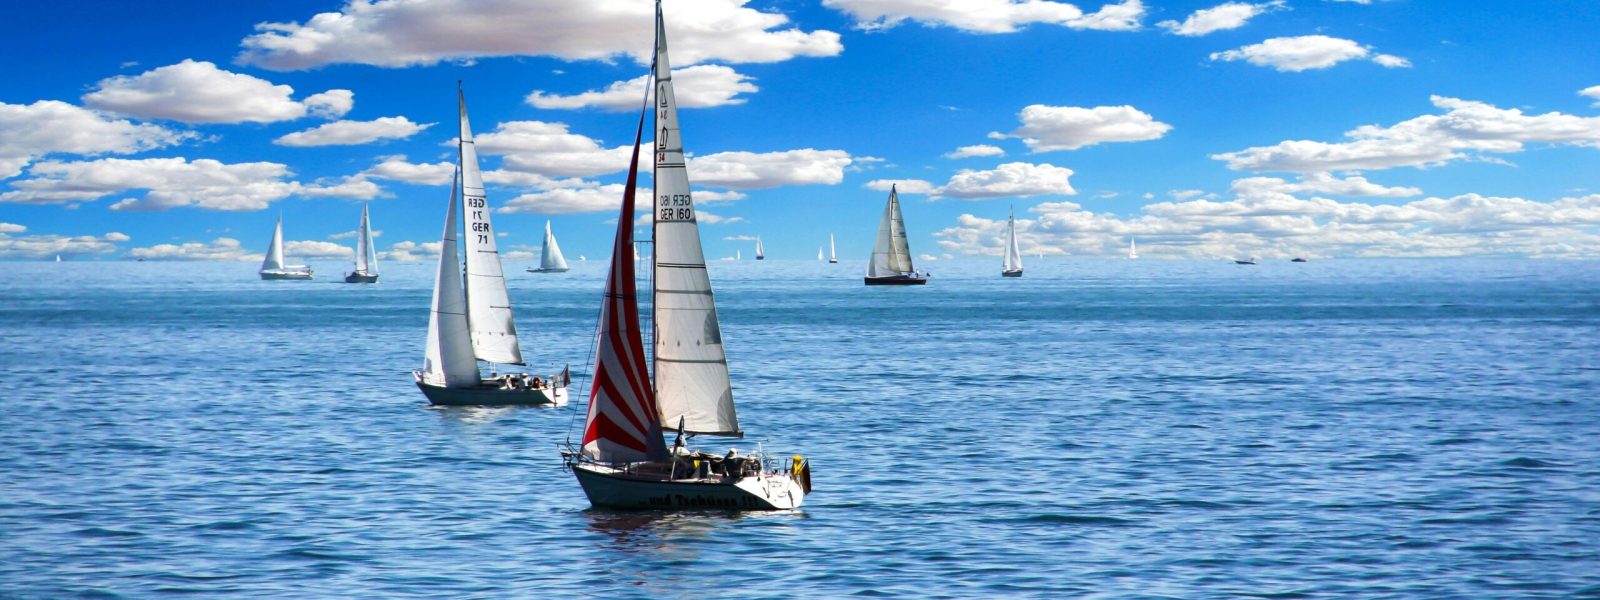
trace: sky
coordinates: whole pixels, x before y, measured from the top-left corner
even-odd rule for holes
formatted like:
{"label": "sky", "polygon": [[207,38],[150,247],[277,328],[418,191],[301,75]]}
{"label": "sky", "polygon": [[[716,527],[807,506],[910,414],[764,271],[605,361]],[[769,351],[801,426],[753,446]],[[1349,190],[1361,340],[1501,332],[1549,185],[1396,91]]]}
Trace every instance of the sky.
{"label": "sky", "polygon": [[[1030,256],[1113,257],[1136,238],[1143,258],[1600,257],[1600,4],[1589,0],[1329,0],[1064,2],[1047,0],[666,0],[666,25],[703,244],[710,259],[751,252],[759,234],[770,258],[811,260],[833,234],[842,260],[867,258],[890,185],[900,190],[912,251],[925,261],[1000,255],[1008,211],[1015,211],[1021,251]],[[652,45],[653,5],[648,0],[286,0],[273,2],[0,0],[0,82],[0,260],[260,260],[281,213],[290,261],[348,259],[362,204],[368,202],[384,260],[427,260],[436,256],[455,153],[457,81],[465,92],[502,253],[511,260],[534,260],[548,219],[569,258],[608,254]]]}

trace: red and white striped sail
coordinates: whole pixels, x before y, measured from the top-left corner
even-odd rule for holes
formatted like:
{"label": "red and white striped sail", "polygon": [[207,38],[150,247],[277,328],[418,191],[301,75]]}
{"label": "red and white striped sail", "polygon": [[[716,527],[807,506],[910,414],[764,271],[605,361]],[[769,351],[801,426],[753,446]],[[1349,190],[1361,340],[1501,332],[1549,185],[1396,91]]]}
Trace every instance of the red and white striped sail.
{"label": "red and white striped sail", "polygon": [[666,458],[667,452],[663,440],[641,335],[634,264],[632,257],[636,186],[644,115],[642,111],[620,213],[600,318],[594,374],[583,438],[583,452],[592,459],[605,462],[626,462]]}

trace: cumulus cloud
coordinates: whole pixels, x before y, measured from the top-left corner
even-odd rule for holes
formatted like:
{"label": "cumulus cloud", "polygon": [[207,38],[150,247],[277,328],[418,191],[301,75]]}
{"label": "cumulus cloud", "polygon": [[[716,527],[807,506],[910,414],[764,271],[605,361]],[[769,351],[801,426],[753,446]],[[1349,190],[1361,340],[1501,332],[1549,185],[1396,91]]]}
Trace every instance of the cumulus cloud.
{"label": "cumulus cloud", "polygon": [[46,161],[35,164],[28,171],[30,177],[12,183],[12,190],[0,194],[0,203],[55,204],[87,201],[137,190],[146,190],[144,197],[123,199],[110,206],[111,210],[143,211],[187,207],[228,211],[250,211],[264,209],[271,203],[297,193],[319,196],[369,198],[377,193],[374,185],[348,181],[330,186],[306,185],[285,179],[291,174],[284,164],[265,162],[225,164],[211,159],[188,160],[181,157],[170,158],[130,159],[111,158],[77,162]]}
{"label": "cumulus cloud", "polygon": [[1350,40],[1322,35],[1306,35],[1304,36],[1270,38],[1260,43],[1249,45],[1237,49],[1212,53],[1209,58],[1214,61],[1245,61],[1258,66],[1270,67],[1281,72],[1296,72],[1328,68],[1346,61],[1360,59],[1369,59],[1386,68],[1401,68],[1410,66],[1409,61],[1392,55],[1382,54],[1373,55],[1371,48]]}
{"label": "cumulus cloud", "polygon": [[263,258],[263,254],[253,254],[243,248],[237,239],[220,237],[208,243],[190,242],[179,244],[164,243],[148,247],[134,248],[128,251],[127,256],[131,258],[154,260],[214,260],[237,261],[258,261]]}
{"label": "cumulus cloud", "polygon": [[23,225],[4,222],[0,222],[0,234],[20,233],[25,232],[27,228]]}
{"label": "cumulus cloud", "polygon": [[1104,5],[1095,13],[1086,13],[1074,4],[1045,0],[971,0],[960,2],[933,0],[824,0],[823,5],[845,13],[856,20],[856,28],[869,31],[889,29],[909,20],[929,26],[946,26],[968,32],[990,34],[1009,33],[1034,23],[1054,25],[1077,29],[1122,31],[1139,29],[1144,10],[1141,0],[1125,0]]}
{"label": "cumulus cloud", "polygon": [[1242,2],[1229,2],[1210,8],[1198,10],[1181,22],[1170,20],[1160,22],[1156,25],[1163,28],[1176,35],[1193,37],[1202,36],[1217,31],[1233,29],[1241,27],[1251,19],[1269,11],[1286,7],[1284,0],[1276,0],[1258,4]]}
{"label": "cumulus cloud", "polygon": [[[1448,198],[1429,198],[1398,205],[1376,205],[1316,198],[1302,199],[1283,194],[1267,194],[1224,201],[1198,200],[1149,204],[1142,215],[1128,217],[1090,212],[1071,202],[1045,203],[1029,210],[1038,218],[1018,220],[1019,244],[1025,254],[1121,255],[1130,236],[1139,238],[1141,254],[1154,257],[1193,258],[1224,258],[1254,255],[1276,260],[1298,256],[1325,257],[1531,256],[1588,257],[1600,255],[1600,195],[1541,202],[1524,199],[1467,194]],[[958,218],[956,225],[934,234],[943,249],[954,253],[998,255],[1003,250],[1004,218],[985,219],[967,213]]]}
{"label": "cumulus cloud", "polygon": [[[341,63],[402,67],[494,56],[550,56],[567,60],[611,60],[624,55],[646,66],[651,60],[654,13],[651,3],[628,0],[491,0],[469,4],[461,0],[349,0],[338,12],[318,13],[303,23],[260,23],[258,33],[243,40],[237,62],[275,70],[300,70]],[[800,56],[836,56],[843,50],[837,33],[823,30],[806,32],[790,25],[787,16],[744,6],[748,0],[698,0],[674,5],[665,15],[674,62],[680,66],[712,61],[735,63],[772,63]]]}
{"label": "cumulus cloud", "polygon": [[343,116],[353,108],[353,94],[352,90],[335,89],[305,97],[303,103],[307,108],[308,113],[319,118],[330,119],[337,119]]}
{"label": "cumulus cloud", "polygon": [[[626,187],[621,184],[608,184],[578,188],[560,188],[521,195],[505,203],[497,212],[504,213],[527,213],[545,215],[560,215],[595,212],[616,212],[621,206],[622,197]],[[648,200],[652,193],[646,188],[639,192],[637,197]]]}
{"label": "cumulus cloud", "polygon": [[1578,92],[1579,94],[1596,100],[1593,106],[1600,107],[1600,85],[1596,85],[1584,89]]}
{"label": "cumulus cloud", "polygon": [[162,119],[191,123],[265,123],[297,119],[314,110],[321,114],[336,116],[349,108],[353,94],[345,90],[335,90],[315,95],[312,105],[291,99],[293,88],[287,85],[276,85],[253,76],[225,71],[208,62],[186,59],[180,63],[154,69],[135,76],[117,76],[101,80],[96,90],[83,96],[84,103],[95,108],[146,119]]}
{"label": "cumulus cloud", "polygon": [[430,185],[448,185],[452,179],[456,167],[452,162],[422,163],[410,163],[404,155],[380,157],[380,163],[364,171],[359,175],[366,177],[400,181],[413,184]]}
{"label": "cumulus cloud", "polygon": [[905,194],[931,194],[936,192],[937,188],[929,181],[917,179],[879,179],[868,182],[865,187],[879,191],[887,192],[893,189]]}
{"label": "cumulus cloud", "polygon": [[567,124],[536,121],[510,121],[499,124],[494,131],[475,136],[475,144],[480,154],[502,156],[502,169],[554,177],[580,177],[601,175],[626,170],[632,150],[632,145],[605,148],[600,141],[583,135],[569,132]]}
{"label": "cumulus cloud", "polygon": [[955,159],[974,157],[1001,156],[1005,154],[1004,150],[996,146],[983,144],[960,147],[953,151],[944,155],[946,158]]}
{"label": "cumulus cloud", "polygon": [[1290,140],[1271,146],[1254,147],[1239,151],[1212,155],[1213,159],[1225,161],[1230,169],[1260,171],[1319,172],[1325,171],[1382,169],[1406,166],[1425,167],[1482,156],[1488,153],[1519,153],[1527,143],[1567,144],[1593,146],[1600,145],[1600,117],[1581,117],[1555,112],[1529,116],[1517,109],[1503,109],[1481,102],[1434,96],[1431,103],[1447,112],[1441,115],[1423,115],[1389,127],[1363,126],[1345,133],[1351,141],[1330,143],[1304,140]]}
{"label": "cumulus cloud", "polygon": [[441,242],[418,243],[407,240],[393,244],[389,251],[381,253],[380,259],[401,262],[409,262],[423,260],[436,260],[442,247]]}
{"label": "cumulus cloud", "polygon": [[369,200],[378,196],[384,192],[379,186],[359,175],[341,178],[337,180],[326,182],[321,181],[308,184],[298,184],[296,191],[297,195],[309,198],[320,198],[324,197]]}
{"label": "cumulus cloud", "polygon": [[301,259],[338,258],[352,258],[355,252],[351,247],[327,241],[285,241],[284,248],[285,255]]}
{"label": "cumulus cloud", "polygon": [[128,120],[111,118],[97,112],[59,101],[42,100],[29,105],[0,103],[0,180],[16,176],[33,160],[52,154],[98,155],[103,154],[129,154],[177,144],[194,137],[195,133],[174,131],[155,125],[134,123]]}
{"label": "cumulus cloud", "polygon": [[117,248],[116,243],[128,241],[130,237],[117,232],[108,233],[103,236],[67,236],[50,234],[32,235],[12,235],[26,232],[26,226],[0,222],[0,259],[44,259],[61,255],[69,256],[80,255],[103,254],[114,252]]}
{"label": "cumulus cloud", "polygon": [[1421,189],[1413,187],[1390,187],[1370,182],[1364,177],[1355,174],[1340,179],[1327,172],[1301,174],[1298,182],[1289,182],[1283,179],[1268,177],[1253,177],[1234,180],[1232,190],[1235,194],[1254,197],[1269,193],[1288,194],[1300,194],[1305,193],[1369,197],[1387,197],[1394,198],[1419,196],[1423,193]]}
{"label": "cumulus cloud", "polygon": [[435,124],[433,123],[419,124],[411,122],[405,116],[380,118],[372,121],[337,121],[324,124],[314,128],[284,135],[272,142],[278,145],[300,147],[340,145],[359,145],[386,139],[405,139]]}
{"label": "cumulus cloud", "polygon": [[725,152],[693,157],[688,162],[689,178],[697,184],[735,189],[762,189],[789,185],[836,184],[842,181],[845,169],[853,162],[850,153],[840,150],[806,149],[763,153],[741,152]]}
{"label": "cumulus cloud", "polygon": [[[672,74],[675,98],[679,108],[700,108],[744,104],[747,99],[739,95],[760,91],[751,78],[723,65],[699,65],[674,69]],[[566,109],[597,108],[610,111],[638,111],[643,103],[647,74],[633,79],[613,83],[601,90],[593,90],[573,95],[562,95],[536,91],[526,97],[527,104],[546,109]]]}
{"label": "cumulus cloud", "polygon": [[990,170],[978,170],[964,169],[951,176],[945,185],[935,190],[934,197],[946,197],[971,200],[1004,197],[1025,197],[1050,194],[1061,195],[1073,195],[1077,193],[1070,184],[1071,169],[1045,164],[1015,162],[1000,165]]}
{"label": "cumulus cloud", "polygon": [[1089,108],[1039,105],[1026,106],[1018,115],[1023,125],[1009,134],[991,133],[990,138],[1019,137],[1034,152],[1077,149],[1101,143],[1142,141],[1158,139],[1172,129],[1171,125],[1154,120],[1150,115],[1130,106],[1102,106]]}

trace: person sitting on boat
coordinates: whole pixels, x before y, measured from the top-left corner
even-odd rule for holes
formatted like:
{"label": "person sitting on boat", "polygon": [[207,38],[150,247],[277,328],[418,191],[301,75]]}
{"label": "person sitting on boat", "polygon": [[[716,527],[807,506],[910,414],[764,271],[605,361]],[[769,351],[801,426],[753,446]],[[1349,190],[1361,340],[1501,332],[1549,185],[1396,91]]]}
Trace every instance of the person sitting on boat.
{"label": "person sitting on boat", "polygon": [[542,379],[538,376],[533,376],[532,381],[532,387],[535,389],[543,389],[543,383]]}

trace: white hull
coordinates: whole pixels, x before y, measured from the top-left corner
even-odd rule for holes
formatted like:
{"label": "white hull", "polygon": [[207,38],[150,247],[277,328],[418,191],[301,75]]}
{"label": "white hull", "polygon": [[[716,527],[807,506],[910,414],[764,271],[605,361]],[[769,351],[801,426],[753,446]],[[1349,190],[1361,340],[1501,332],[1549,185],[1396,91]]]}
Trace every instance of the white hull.
{"label": "white hull", "polygon": [[631,474],[621,469],[593,463],[576,463],[571,468],[593,506],[624,509],[673,510],[713,509],[736,510],[786,510],[799,507],[806,495],[800,484],[789,476],[767,473],[745,476],[738,479],[715,477],[704,479],[669,479],[645,474]]}
{"label": "white hull", "polygon": [[313,279],[313,274],[310,270],[304,271],[285,271],[269,270],[260,272],[260,276],[262,280],[309,280]]}

